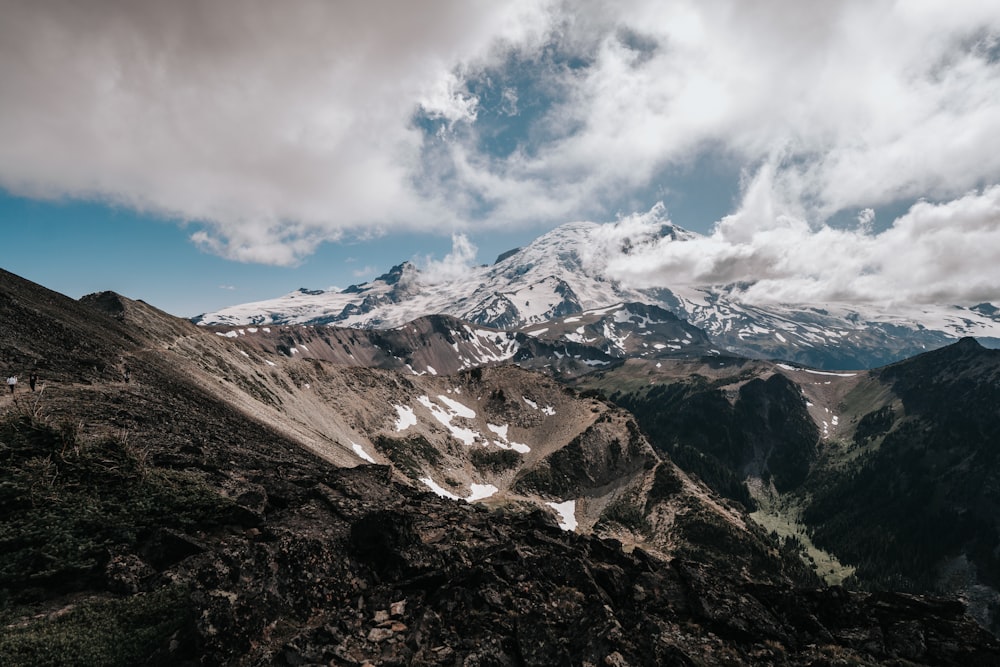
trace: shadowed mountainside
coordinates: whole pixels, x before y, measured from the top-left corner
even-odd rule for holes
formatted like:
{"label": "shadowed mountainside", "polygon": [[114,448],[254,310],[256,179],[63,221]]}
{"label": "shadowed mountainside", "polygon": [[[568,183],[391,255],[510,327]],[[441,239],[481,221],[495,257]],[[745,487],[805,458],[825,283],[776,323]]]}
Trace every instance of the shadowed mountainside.
{"label": "shadowed mountainside", "polygon": [[[0,277],[0,345],[16,373],[38,368],[42,386],[0,401],[0,543],[6,556],[0,574],[0,651],[7,664],[449,664],[737,664],[827,662],[990,665],[1000,659],[1000,647],[952,602],[903,595],[854,593],[816,587],[794,553],[783,552],[740,513],[656,453],[626,413],[516,368],[472,369],[452,377],[419,376],[277,355],[192,327],[146,305],[107,293],[75,302],[4,273]],[[441,499],[418,480],[428,473],[457,491],[481,474],[512,495],[480,505]],[[624,536],[631,543],[560,529],[545,500],[565,500],[567,492],[592,509],[578,512],[599,534]],[[509,470],[504,459],[475,462],[473,452],[515,452],[529,461]],[[456,434],[468,431],[501,443],[467,447]],[[355,446],[394,465],[362,465]],[[536,434],[527,453],[513,448],[520,435]],[[391,439],[417,443],[409,451]]]}
{"label": "shadowed mountainside", "polygon": [[[1000,503],[997,455],[1000,433],[1000,352],[985,349],[970,338],[875,371],[834,373],[772,363],[706,357],[699,362],[676,360],[657,369],[636,362],[582,379],[578,385],[608,394],[616,403],[632,411],[640,427],[651,436],[651,445],[720,493],[766,515],[768,525],[785,528],[799,539],[810,540],[851,569],[853,583],[864,587],[961,595],[981,622],[996,633],[1000,591]],[[833,575],[845,577],[835,565]]]}

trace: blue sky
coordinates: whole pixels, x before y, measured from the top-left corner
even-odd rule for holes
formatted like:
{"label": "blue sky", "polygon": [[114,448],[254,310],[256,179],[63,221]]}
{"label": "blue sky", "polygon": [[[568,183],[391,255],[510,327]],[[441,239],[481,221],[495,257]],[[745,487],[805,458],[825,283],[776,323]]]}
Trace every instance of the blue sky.
{"label": "blue sky", "polygon": [[[451,236],[422,233],[394,233],[370,240],[323,244],[293,267],[234,261],[200,249],[189,239],[199,225],[192,223],[186,225],[122,207],[91,202],[35,200],[1,193],[0,204],[3,238],[0,254],[0,267],[73,298],[108,289],[146,302],[181,317],[190,317],[234,304],[274,297],[302,287],[313,289],[342,288],[371,279],[390,269],[394,263],[444,257],[452,248]],[[479,250],[478,262],[489,263],[503,251],[531,242],[532,232],[523,230],[513,233],[493,233],[481,239],[469,236]]]}
{"label": "blue sky", "polygon": [[0,266],[71,296],[109,288],[185,317],[226,305],[277,296],[299,287],[344,286],[373,277],[401,260],[426,261],[449,254],[454,236],[475,246],[481,263],[566,221],[610,221],[651,211],[707,237],[682,248],[653,248],[630,264],[631,277],[662,286],[735,280],[756,285],[755,300],[1000,302],[1000,5],[973,0],[905,2],[843,0],[818,3],[756,1],[544,0],[333,3],[309,0],[279,7],[266,0],[143,2],[0,1],[0,187]]}
{"label": "blue sky", "polygon": [[[402,261],[424,262],[446,256],[453,248],[450,234],[419,232],[393,232],[375,238],[322,244],[314,252],[290,267],[234,261],[199,248],[190,238],[202,225],[173,220],[118,205],[74,199],[54,200],[23,198],[4,191],[0,193],[0,217],[4,231],[0,267],[74,298],[106,289],[145,301],[177,316],[190,317],[230,305],[274,297],[302,287],[317,289],[346,286],[370,280]],[[712,165],[671,175],[671,191],[660,190],[658,198],[671,203],[672,219],[679,225],[704,233],[735,204],[738,175],[722,173]],[[476,263],[490,263],[503,252],[529,243],[546,228],[529,227],[465,234],[477,250]]]}

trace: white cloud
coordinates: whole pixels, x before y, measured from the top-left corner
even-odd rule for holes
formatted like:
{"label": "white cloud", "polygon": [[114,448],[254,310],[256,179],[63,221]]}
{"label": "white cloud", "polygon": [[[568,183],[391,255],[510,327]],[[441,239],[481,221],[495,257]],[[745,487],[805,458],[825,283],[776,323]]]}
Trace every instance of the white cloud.
{"label": "white cloud", "polygon": [[351,274],[356,278],[361,278],[375,274],[378,268],[371,265],[366,265],[362,268],[351,270]]}
{"label": "white cloud", "polygon": [[319,243],[371,228],[460,226],[460,216],[439,197],[421,195],[414,186],[423,136],[410,120],[421,102],[451,119],[470,118],[475,106],[456,92],[455,65],[482,56],[498,39],[521,43],[545,7],[535,2],[496,3],[441,0],[412,4],[375,0],[363,3],[334,3],[318,0],[276,4],[267,0],[174,1],[162,3],[56,0],[52,2],[3,2],[0,44],[0,186],[28,196],[96,198],[208,225],[193,237],[200,247],[243,261],[289,264],[312,252]]}
{"label": "white cloud", "polygon": [[451,125],[459,121],[475,122],[477,114],[478,98],[463,91],[462,82],[456,74],[452,73],[439,79],[433,89],[420,102],[421,107],[431,118],[444,118]]}
{"label": "white cloud", "polygon": [[[871,206],[906,198],[955,196],[969,188],[994,181],[1000,173],[1000,8],[985,8],[982,3],[949,3],[946,13],[920,3],[842,2],[822,3],[660,3],[634,2],[615,7],[614,15],[590,19],[588,31],[600,24],[591,47],[592,66],[567,78],[571,93],[552,113],[550,124],[576,128],[527,160],[521,153],[494,171],[504,182],[474,184],[502,196],[512,180],[529,192],[540,177],[549,181],[544,195],[577,194],[580,208],[651,183],[665,166],[687,162],[698,152],[717,147],[751,167],[765,161],[773,163],[773,184],[787,201],[798,203],[812,220],[822,220],[841,209]],[[623,24],[636,29],[656,48],[638,51],[620,35]],[[532,197],[515,205],[531,211]]]}
{"label": "white cloud", "polygon": [[[878,236],[865,233],[872,221],[865,212],[853,233],[824,225],[833,213],[873,210],[886,203],[925,198],[943,203],[935,220],[950,230],[965,229],[964,194],[977,189],[987,199],[1000,179],[1000,4],[971,0],[949,2],[840,0],[819,3],[625,0],[621,3],[436,0],[425,3],[304,1],[280,6],[266,0],[150,3],[5,1],[0,36],[0,187],[39,197],[92,197],[200,223],[192,241],[206,250],[243,261],[293,265],[324,242],[401,230],[447,233],[610,217],[620,210],[647,209],[666,172],[711,152],[744,167],[748,175],[742,202],[699,247],[702,258],[664,247],[660,271],[724,280],[752,274],[761,281],[794,277],[815,294],[857,293],[876,264],[882,277],[893,275],[878,250],[908,229],[906,217]],[[857,252],[835,276],[797,259],[790,238],[822,254],[822,247],[850,245]],[[485,148],[500,130],[487,123],[483,86],[497,78],[496,115],[518,128],[516,146],[505,152]],[[918,238],[958,244],[962,254],[984,255],[950,231],[926,231]],[[413,120],[417,110],[446,129],[435,133]],[[453,263],[441,265],[442,276],[466,259],[456,243]]]}
{"label": "white cloud", "polygon": [[[681,242],[665,238],[641,245],[625,255],[615,244],[601,260],[611,276],[637,286],[729,285],[745,303],[866,303],[889,305],[916,303],[974,304],[998,299],[1000,285],[1000,185],[944,203],[919,202],[877,236],[867,228],[836,229],[824,224],[814,229],[802,219],[777,212],[767,195],[769,174],[765,171],[748,186],[747,205],[719,224],[711,235]],[[627,226],[645,228],[647,237],[663,223],[660,209],[628,219]],[[602,232],[610,239],[617,231]]]}
{"label": "white cloud", "polygon": [[439,261],[429,257],[416,259],[420,269],[420,282],[431,285],[459,281],[466,277],[473,266],[477,255],[477,249],[464,234],[452,234],[452,251]]}
{"label": "white cloud", "polygon": [[866,233],[870,233],[872,231],[876,215],[875,210],[869,207],[863,209],[858,213],[857,217],[858,229]]}

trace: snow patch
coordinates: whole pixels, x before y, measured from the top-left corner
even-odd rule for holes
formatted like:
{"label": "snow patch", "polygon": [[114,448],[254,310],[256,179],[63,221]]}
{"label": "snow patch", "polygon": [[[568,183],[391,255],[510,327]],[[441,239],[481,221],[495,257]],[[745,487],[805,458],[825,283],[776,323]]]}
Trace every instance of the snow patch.
{"label": "snow patch", "polygon": [[462,500],[462,498],[447,490],[440,486],[430,478],[420,478],[419,481],[423,482],[431,491],[440,497],[455,500]]}
{"label": "snow patch", "polygon": [[822,371],[797,367],[782,363],[775,364],[780,368],[788,371],[803,372],[815,375],[842,377],[854,377],[858,373],[831,372],[827,371]]}
{"label": "snow patch", "polygon": [[509,425],[496,425],[488,423],[486,428],[498,436],[499,440],[494,440],[493,444],[503,449],[512,449],[520,453],[525,454],[531,451],[529,446],[523,443],[513,442],[508,439],[508,431]]}
{"label": "snow patch", "polygon": [[463,500],[470,503],[490,497],[500,490],[492,484],[472,484],[469,495],[464,498],[453,493],[442,487],[429,477],[419,478],[431,491],[440,497],[455,500]]}
{"label": "snow patch", "polygon": [[352,441],[351,444],[352,448],[357,455],[364,460],[370,463],[375,464],[376,462],[363,448],[362,446]]}
{"label": "snow patch", "polygon": [[574,531],[577,527],[577,522],[575,516],[575,500],[570,500],[562,503],[555,503],[551,502],[545,503],[550,507],[557,512],[560,518],[559,525],[563,530],[570,531]]}
{"label": "snow patch", "polygon": [[465,500],[469,503],[490,497],[496,494],[499,490],[497,487],[491,484],[484,484],[471,484],[471,491],[469,496]]}
{"label": "snow patch", "polygon": [[396,432],[399,432],[417,424],[417,419],[411,407],[402,405],[394,405],[398,415],[395,425]]}
{"label": "snow patch", "polygon": [[461,441],[466,445],[471,445],[482,436],[471,429],[452,424],[452,420],[457,417],[466,418],[475,418],[475,412],[465,406],[442,395],[437,397],[452,409],[446,410],[432,401],[427,395],[418,397],[418,402],[429,410],[434,418],[448,429],[453,437]]}
{"label": "snow patch", "polygon": [[447,405],[455,415],[461,417],[469,419],[474,419],[476,416],[476,412],[470,408],[459,402],[448,398],[447,396],[439,395],[438,399]]}

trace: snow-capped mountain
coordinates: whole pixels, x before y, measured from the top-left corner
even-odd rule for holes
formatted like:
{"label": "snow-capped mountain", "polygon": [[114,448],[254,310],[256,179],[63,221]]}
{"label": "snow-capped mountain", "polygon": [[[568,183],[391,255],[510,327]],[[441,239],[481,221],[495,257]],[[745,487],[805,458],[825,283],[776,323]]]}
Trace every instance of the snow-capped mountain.
{"label": "snow-capped mountain", "polygon": [[[436,283],[428,281],[412,263],[404,262],[370,282],[349,287],[343,291],[300,290],[272,300],[244,304],[203,315],[195,320],[200,324],[245,325],[280,324],[328,324],[364,328],[391,328],[427,314],[449,314],[480,325],[509,329],[628,301],[660,303],[660,299],[640,290],[633,290],[607,279],[587,261],[593,233],[602,226],[592,223],[574,223],[564,225],[541,237],[525,248],[505,254],[501,260],[491,266],[470,267],[461,280]],[[683,231],[666,224],[664,233]]]}
{"label": "snow-capped mountain", "polygon": [[372,281],[339,291],[302,289],[275,299],[238,305],[195,318],[196,323],[223,325],[331,324],[359,328],[391,328],[428,314],[448,314],[482,326],[511,330],[520,329],[627,302],[656,305],[705,330],[718,349],[754,357],[781,358],[823,368],[873,367],[944,345],[964,336],[975,336],[987,344],[1000,344],[1000,309],[989,302],[975,306],[915,306],[890,312],[870,306],[861,307],[835,304],[750,305],[739,301],[740,286],[676,286],[651,289],[632,286],[612,279],[607,271],[609,256],[626,257],[644,245],[660,242],[683,243],[700,235],[666,223],[647,227],[637,236],[626,236],[614,225],[581,222],[562,225],[523,248],[503,254],[494,265],[471,267],[461,279],[437,282],[406,261]]}

